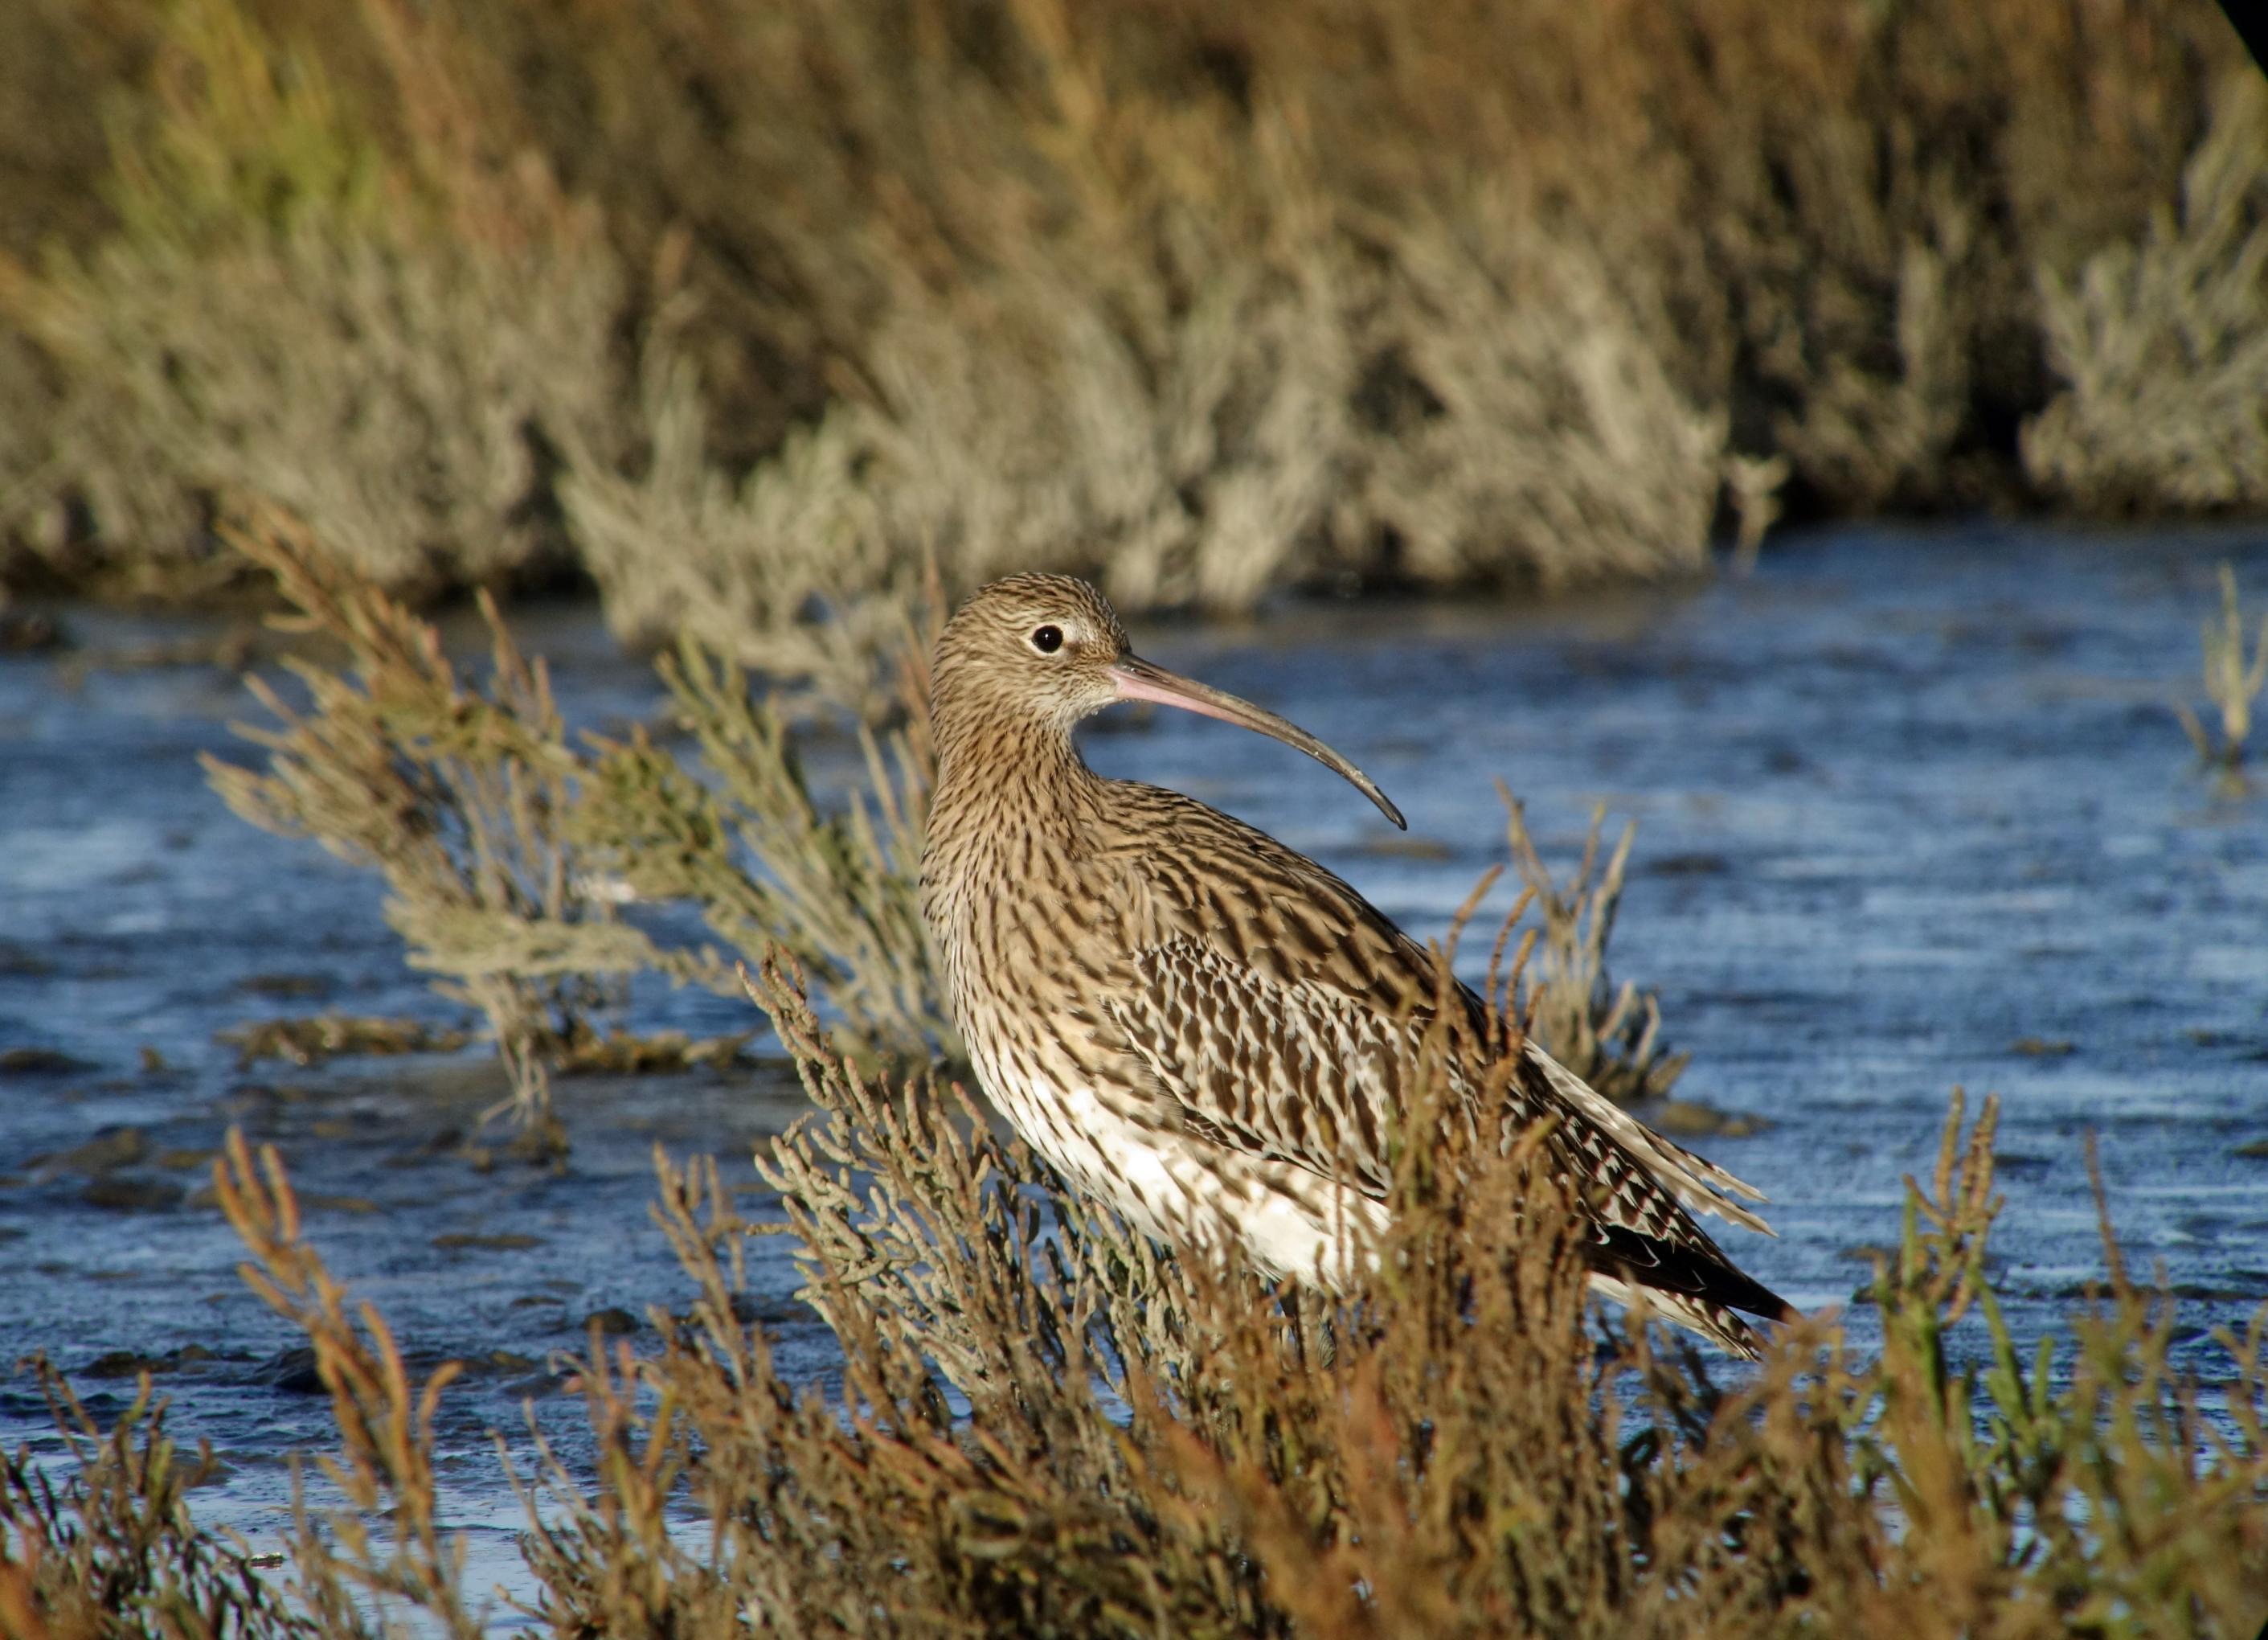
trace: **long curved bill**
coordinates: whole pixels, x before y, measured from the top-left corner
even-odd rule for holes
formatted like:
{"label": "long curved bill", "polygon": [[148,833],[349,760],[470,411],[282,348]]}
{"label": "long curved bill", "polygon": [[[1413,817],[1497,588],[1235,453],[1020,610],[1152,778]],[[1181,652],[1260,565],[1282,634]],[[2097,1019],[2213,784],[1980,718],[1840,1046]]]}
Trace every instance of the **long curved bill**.
{"label": "long curved bill", "polygon": [[1284,719],[1241,698],[1184,677],[1130,654],[1121,657],[1109,669],[1121,701],[1145,701],[1187,710],[1263,734],[1309,755],[1354,785],[1399,829],[1407,830],[1406,822],[1397,808],[1365,773],[1326,743]]}

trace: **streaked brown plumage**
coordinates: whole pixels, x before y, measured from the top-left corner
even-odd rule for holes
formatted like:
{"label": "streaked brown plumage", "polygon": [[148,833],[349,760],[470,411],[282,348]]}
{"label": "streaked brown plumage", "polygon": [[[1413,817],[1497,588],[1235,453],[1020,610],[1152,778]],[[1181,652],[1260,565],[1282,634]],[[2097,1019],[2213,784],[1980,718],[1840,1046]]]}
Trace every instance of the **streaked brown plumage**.
{"label": "streaked brown plumage", "polygon": [[[939,772],[922,867],[923,912],[942,960],[950,1005],[984,1086],[1022,1134],[1066,1177],[1154,1235],[1232,1236],[1264,1272],[1329,1284],[1343,1226],[1364,1235],[1382,1223],[1387,1117],[1408,1096],[1439,994],[1432,958],[1334,875],[1249,826],[1172,791],[1094,775],[1072,746],[1075,724],[1116,699],[1149,699],[1205,713],[1282,738],[1338,770],[1400,825],[1400,814],[1353,765],[1279,718],[1140,661],[1100,593],[1071,578],[1027,574],[987,586],[959,610],[939,639],[932,673]],[[1754,1353],[1754,1336],[1735,1310],[1780,1320],[1793,1312],[1726,1258],[1688,1209],[1765,1230],[1739,1199],[1764,1200],[1752,1187],[1644,1127],[1531,1045],[1507,1082],[1518,1119],[1557,1118],[1551,1156],[1594,1208],[1594,1286],[1619,1298],[1635,1283],[1663,1313],[1735,1351]],[[1482,1002],[1460,990],[1449,1068],[1457,1094],[1477,1098],[1491,1070]]]}

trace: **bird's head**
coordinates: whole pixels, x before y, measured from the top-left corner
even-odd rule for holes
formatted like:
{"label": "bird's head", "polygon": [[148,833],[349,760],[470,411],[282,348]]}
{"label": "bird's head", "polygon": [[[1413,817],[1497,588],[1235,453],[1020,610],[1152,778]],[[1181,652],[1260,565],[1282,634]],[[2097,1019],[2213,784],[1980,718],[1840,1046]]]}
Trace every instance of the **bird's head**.
{"label": "bird's head", "polygon": [[1247,701],[1159,668],[1134,654],[1118,617],[1098,590],[1081,580],[1060,575],[1025,574],[993,582],[974,594],[951,618],[938,643],[932,674],[940,742],[948,748],[965,733],[987,726],[1035,728],[1059,735],[1066,742],[1078,722],[1119,701],[1148,701],[1212,717],[1267,735],[1315,757],[1360,789],[1398,828],[1406,824],[1398,810],[1360,770],[1315,736]]}

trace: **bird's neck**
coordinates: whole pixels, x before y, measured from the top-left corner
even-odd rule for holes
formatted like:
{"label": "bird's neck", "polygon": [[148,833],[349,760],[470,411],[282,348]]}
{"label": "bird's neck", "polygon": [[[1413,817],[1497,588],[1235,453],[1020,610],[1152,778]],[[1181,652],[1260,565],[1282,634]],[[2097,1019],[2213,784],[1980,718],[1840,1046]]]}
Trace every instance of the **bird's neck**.
{"label": "bird's neck", "polygon": [[1012,714],[941,713],[936,729],[939,775],[930,813],[932,837],[952,836],[963,844],[1023,828],[1074,832],[1092,822],[1098,813],[1104,782],[1084,765],[1066,728]]}

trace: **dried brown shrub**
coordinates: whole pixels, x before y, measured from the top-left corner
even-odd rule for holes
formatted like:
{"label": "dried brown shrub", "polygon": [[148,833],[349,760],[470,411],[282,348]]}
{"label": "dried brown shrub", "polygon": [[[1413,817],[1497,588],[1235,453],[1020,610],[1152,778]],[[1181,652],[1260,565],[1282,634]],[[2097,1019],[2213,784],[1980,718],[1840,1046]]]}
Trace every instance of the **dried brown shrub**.
{"label": "dried brown shrub", "polygon": [[[1174,387],[1195,357],[1247,407],[1285,393],[1314,443],[1347,442],[1320,477],[1343,497],[1415,426],[1445,451],[1433,469],[1476,487],[1536,437],[1583,439],[1586,406],[1560,390],[1509,417],[1473,398],[1496,334],[1600,329],[1632,360],[1587,416],[1667,429],[1674,505],[1638,530],[1609,510],[1553,549],[1570,562],[1688,563],[1693,509],[1708,506],[1718,462],[1688,467],[1681,428],[1727,415],[1744,454],[1786,455],[1809,493],[1845,506],[1963,499],[2007,481],[2015,421],[2043,399],[2035,267],[2061,269],[2148,231],[2200,132],[2207,86],[2242,54],[2210,6],[1689,8],[1309,5],[1111,7],[1045,0],[965,10],[771,8],[759,26],[728,0],[614,24],[659,36],[576,69],[606,89],[599,105],[669,130],[681,159],[702,139],[657,88],[690,77],[758,186],[729,202],[702,183],[703,251],[765,269],[851,397],[892,409],[894,337],[926,348],[912,431],[947,454],[995,429],[1010,471],[1031,447],[1112,450],[1138,477],[1163,450],[1203,450],[1218,416]],[[1159,327],[1203,317],[1189,292],[1219,287],[1223,312],[1270,288],[1294,301],[1246,314],[1248,341]],[[992,372],[982,392],[945,395],[958,373],[925,337],[941,302],[955,339]],[[1484,574],[1550,570],[1551,559],[1464,520]],[[1362,424],[1363,390],[1394,382],[1432,416],[1380,432]],[[1160,513],[1133,488],[1076,512],[1106,536]],[[1035,418],[1117,373],[1107,417],[1067,432]],[[1395,521],[1341,517],[1336,554],[1368,569]],[[1607,271],[1540,270],[1519,237],[1594,255]],[[1077,495],[1086,462],[1070,464],[1035,463],[1039,492]],[[1389,293],[1418,285],[1417,312],[1380,325],[1378,273]],[[1602,455],[1630,486],[1653,469],[1609,442]],[[1298,378],[1250,344],[1292,339]],[[1160,582],[1165,595],[1192,596],[1188,571]],[[562,59],[582,55],[573,33],[550,42]],[[1547,357],[1523,345],[1515,376]],[[1072,339],[1100,319],[1101,346]],[[2090,186],[2067,186],[2080,153]],[[1096,552],[1059,539],[1045,554]],[[1304,551],[1278,573],[1313,573]]]}
{"label": "dried brown shrub", "polygon": [[637,478],[578,481],[568,501],[606,584],[636,580],[633,631],[737,622],[729,647],[767,665],[766,632],[814,598],[849,614],[928,558],[954,591],[1041,562],[1094,575],[1125,603],[1245,608],[1314,549],[1347,447],[1352,323],[1323,202],[1285,122],[1259,115],[1250,129],[1214,99],[1176,107],[1116,82],[1050,0],[1000,17],[1013,36],[1017,69],[1005,83],[906,54],[895,21],[789,9],[769,19],[765,53],[822,62],[828,79],[871,89],[829,107],[828,141],[845,141],[889,174],[843,175],[839,195],[811,188],[808,166],[773,150],[792,133],[776,129],[754,157],[758,174],[794,168],[762,232],[816,310],[840,398],[822,421],[734,484],[703,466],[716,432],[700,403],[718,389],[679,354],[649,366],[644,399],[655,462]]}
{"label": "dried brown shrub", "polygon": [[[468,1640],[482,1632],[482,1614],[468,1602],[461,1543],[445,1535],[437,1509],[432,1425],[442,1393],[462,1368],[457,1362],[444,1363],[414,1386],[389,1328],[373,1305],[350,1306],[348,1294],[303,1237],[296,1199],[274,1148],[264,1146],[256,1159],[240,1134],[233,1129],[211,1175],[220,1207],[251,1256],[239,1268],[249,1286],[307,1336],[341,1441],[337,1457],[319,1456],[317,1466],[343,1502],[317,1522],[295,1474],[291,1595],[324,1634],[364,1633],[365,1610],[377,1616],[380,1632],[399,1633],[395,1613],[406,1605],[423,1619],[423,1630]],[[371,1528],[384,1510],[384,1543]]]}
{"label": "dried brown shrub", "polygon": [[[1724,423],[1688,402],[1660,357],[1667,321],[1638,314],[1645,279],[1608,280],[1594,258],[1541,231],[1500,188],[1369,222],[1354,218],[1313,149],[1307,90],[1288,69],[1237,95],[1161,72],[1157,55],[1086,7],[1031,0],[958,30],[939,19],[784,9],[756,36],[719,6],[657,26],[697,37],[761,80],[790,72],[869,92],[828,105],[824,136],[770,123],[743,156],[777,186],[769,216],[722,229],[799,272],[792,284],[821,314],[839,402],[815,429],[733,487],[697,459],[718,434],[697,410],[704,388],[683,358],[650,368],[646,404],[658,462],[640,478],[578,482],[569,499],[610,580],[637,580],[635,631],[822,599],[840,607],[927,552],[954,590],[1039,563],[1090,574],[1123,604],[1244,608],[1271,587],[1341,566],[1445,584],[1479,578],[1548,581],[1689,567],[1701,559],[1723,458]],[[771,623],[757,619],[733,639],[755,660]],[[804,150],[845,143],[862,166]],[[1425,411],[1400,416],[1391,376]]]}
{"label": "dried brown shrub", "polygon": [[[1705,369],[1727,382],[1737,441],[1752,452],[1786,454],[1807,495],[1837,507],[1967,505],[2011,488],[2015,426],[2044,399],[2035,266],[2069,268],[2095,249],[2136,237],[2175,189],[2214,76],[2242,63],[2242,48],[2212,7],[2132,3],[2082,7],[2029,0],[2009,6],[1692,7],[1642,61],[1638,105],[1656,111],[1653,148],[1625,150],[1628,163],[1653,162],[1672,175],[1678,231],[1656,241]],[[2088,186],[2071,186],[2073,165],[2083,165]]]}
{"label": "dried brown shrub", "polygon": [[[2059,1384],[2053,1345],[2020,1354],[1982,1277],[1991,1222],[1992,1106],[1965,1136],[1956,1097],[1933,1179],[1912,1191],[1902,1251],[1876,1273],[1883,1350],[1859,1359],[1831,1319],[1806,1324],[1746,1386],[1724,1389],[1690,1353],[1663,1357],[1636,1331],[1592,1347],[1583,1330],[1580,1251],[1523,1149],[1407,1113],[1437,1140],[1400,1151],[1395,1230],[1363,1304],[1340,1311],[1261,1288],[1189,1251],[1172,1262],[1057,1194],[1020,1146],[1000,1144],[956,1095],[929,1084],[888,1092],[829,1056],[789,976],[769,969],[757,986],[821,1113],[760,1160],[803,1238],[807,1293],[846,1350],[838,1394],[794,1393],[732,1306],[743,1224],[711,1175],[665,1170],[665,1223],[704,1296],[645,1372],[679,1419],[637,1417],[620,1363],[593,1377],[614,1475],[640,1479],[628,1500],[574,1487],[558,1498],[575,1513],[537,1555],[555,1624],[602,1626],[624,1562],[640,1567],[641,1617],[700,1627],[734,1609],[788,1632],[925,1632],[956,1628],[1202,1633],[2050,1633],[2117,1611],[2137,1625],[2249,1634],[2268,1549],[2268,1455],[2260,1419],[2268,1316],[2228,1348],[2227,1437],[2203,1422],[2199,1392],[2170,1365],[2171,1302],[2132,1283],[2112,1245],[2105,1300],[2074,1318],[2076,1353]],[[638,1531],[682,1465],[717,1535],[701,1560]],[[1975,1311],[1992,1341],[1982,1370],[1952,1364],[1949,1330]]]}
{"label": "dried brown shrub", "polygon": [[[2020,1349],[1986,1282],[1995,1107],[1967,1129],[1956,1095],[1932,1178],[1911,1186],[1901,1248],[1876,1267],[1881,1350],[1860,1355],[1831,1315],[1795,1327],[1754,1376],[1727,1385],[1691,1350],[1665,1354],[1642,1328],[1587,1332],[1580,1232],[1533,1164],[1533,1138],[1451,1121],[1421,1096],[1395,1153],[1395,1224],[1355,1302],[1271,1290],[1192,1247],[1168,1254],[1067,1197],[1020,1145],[1002,1141],[958,1090],[924,1076],[893,1088],[837,1058],[788,970],[769,965],[753,982],[818,1110],[757,1160],[788,1208],[810,1301],[843,1348],[842,1377],[826,1389],[784,1381],[761,1327],[740,1318],[751,1224],[712,1164],[660,1166],[660,1219],[699,1294],[684,1319],[656,1310],[657,1355],[593,1343],[580,1379],[598,1450],[588,1471],[538,1454],[526,1543],[538,1618],[557,1634],[919,1633],[1737,1636],[1767,1632],[1936,1636],[2253,1632],[2268,1566],[2268,1311],[2242,1336],[2220,1332],[2222,1387],[2209,1392],[2173,1364],[2175,1302],[2133,1282],[2106,1231],[2107,1283],[2071,1317],[2069,1337]],[[330,1471],[353,1507],[294,1536],[293,1595],[325,1633],[358,1633],[362,1611],[470,1630],[460,1562],[434,1507],[431,1415],[447,1369],[416,1386],[376,1312],[352,1305],[302,1235],[279,1164],[236,1141],[217,1172],[225,1205],[254,1256],[247,1274],[312,1336],[342,1436]],[[708,1518],[705,1535],[669,1529],[685,1504]],[[66,1589],[108,1570],[106,1544]]]}
{"label": "dried brown shrub", "polygon": [[0,251],[23,256],[57,239],[85,240],[107,226],[105,201],[89,181],[102,174],[111,157],[102,99],[94,87],[117,85],[132,73],[148,49],[151,19],[116,8],[93,9],[77,0],[25,0],[0,12],[0,195],[10,205],[0,216]]}

